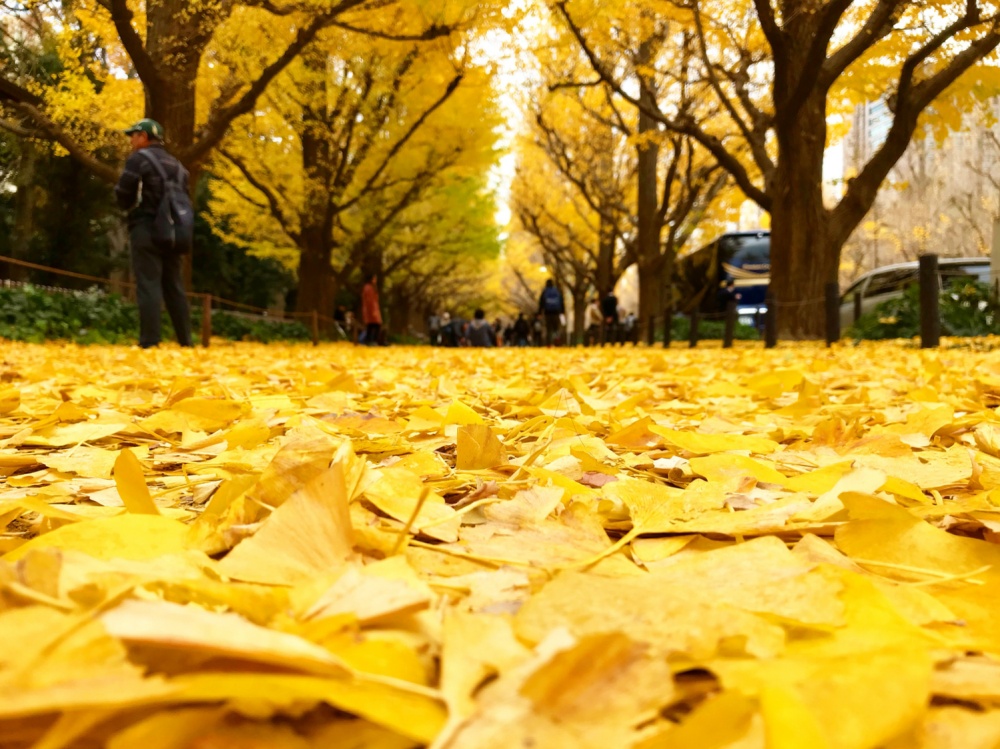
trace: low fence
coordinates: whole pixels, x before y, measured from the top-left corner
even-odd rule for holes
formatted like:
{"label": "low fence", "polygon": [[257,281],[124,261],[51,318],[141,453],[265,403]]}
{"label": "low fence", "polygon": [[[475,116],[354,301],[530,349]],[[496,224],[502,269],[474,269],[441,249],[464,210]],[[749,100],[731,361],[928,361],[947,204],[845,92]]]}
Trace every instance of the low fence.
{"label": "low fence", "polygon": [[[254,319],[275,322],[304,322],[310,330],[312,343],[318,345],[323,330],[333,333],[335,338],[345,338],[347,334],[335,319],[315,312],[278,312],[219,297],[207,292],[188,292],[186,296],[201,307],[201,338],[203,346],[210,347],[213,313],[222,311]],[[783,303],[769,292],[766,303],[767,312],[755,315],[754,327],[763,333],[765,348],[774,348],[778,342],[778,319],[780,315],[798,310],[807,305],[824,304],[827,346],[841,339],[839,285],[834,282],[826,285],[824,298]],[[920,312],[921,348],[933,348],[939,346],[941,334],[938,255],[924,255],[919,258]],[[637,321],[636,326],[625,333],[623,325],[601,326],[595,344],[636,343],[644,339],[650,347],[660,340],[668,347],[672,340],[672,315],[668,313]],[[739,315],[736,301],[730,301],[723,313],[704,315],[696,310],[689,315],[689,348],[695,348],[701,339],[700,325],[703,321],[722,320],[724,324],[722,348],[732,348]],[[60,269],[0,255],[0,262],[28,269],[111,287],[114,292],[125,288],[134,295],[136,285],[130,282],[110,279]],[[30,284],[36,288],[63,293],[73,290],[49,285]],[[0,286],[9,287],[27,284],[18,280],[0,279]],[[861,297],[855,296],[854,321],[861,316]]]}
{"label": "low fence", "polygon": [[[212,332],[212,315],[216,312],[224,312],[258,320],[276,322],[303,322],[310,330],[313,345],[318,345],[322,328],[334,332],[341,330],[339,324],[332,318],[315,312],[278,312],[227,299],[205,292],[186,292],[192,306],[197,305],[201,308],[201,340],[204,347],[210,347]],[[110,287],[114,291],[127,290],[134,299],[136,284],[126,281],[110,279],[69,271],[0,255],[0,262],[53,275]],[[49,285],[29,284],[35,288],[60,293],[69,293],[74,290]],[[10,279],[0,279],[0,285],[9,288],[29,283]]]}
{"label": "low fence", "polygon": [[[765,303],[767,312],[755,314],[753,326],[760,332],[766,348],[774,348],[778,342],[778,322],[781,315],[800,313],[804,307],[822,305],[824,310],[826,344],[830,346],[841,339],[841,298],[839,284],[833,282],[826,285],[824,297],[784,303],[769,292]],[[919,260],[920,318],[921,348],[939,347],[941,335],[939,266],[938,255],[923,255]],[[724,312],[706,315],[697,310],[687,315],[690,323],[688,341],[689,347],[695,348],[701,340],[699,327],[703,321],[724,320],[723,348],[733,347],[734,334],[739,317],[737,303],[731,301]],[[631,340],[636,343],[641,339],[651,346],[660,341],[667,347],[672,341],[672,313],[651,316],[638,322],[640,329]],[[857,321],[861,316],[861,297],[855,295],[853,321]],[[603,328],[600,342],[605,341]]]}

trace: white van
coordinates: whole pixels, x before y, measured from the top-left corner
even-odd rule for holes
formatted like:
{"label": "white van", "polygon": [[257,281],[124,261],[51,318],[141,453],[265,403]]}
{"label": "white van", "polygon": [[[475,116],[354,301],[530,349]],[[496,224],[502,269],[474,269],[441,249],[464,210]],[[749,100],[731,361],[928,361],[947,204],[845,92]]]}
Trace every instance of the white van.
{"label": "white van", "polygon": [[[875,309],[881,302],[902,296],[906,288],[919,282],[919,262],[908,262],[881,267],[866,273],[853,283],[841,297],[840,318],[842,331],[846,331],[855,321],[855,298],[861,296],[861,314],[865,314]],[[944,289],[956,278],[968,278],[985,283],[990,281],[990,258],[939,258],[939,288]]]}

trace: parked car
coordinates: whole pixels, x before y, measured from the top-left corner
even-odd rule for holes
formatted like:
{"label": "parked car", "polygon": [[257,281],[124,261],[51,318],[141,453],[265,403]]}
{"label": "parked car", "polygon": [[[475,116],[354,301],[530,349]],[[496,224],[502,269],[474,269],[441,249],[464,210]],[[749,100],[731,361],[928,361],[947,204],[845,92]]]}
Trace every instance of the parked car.
{"label": "parked car", "polygon": [[[846,330],[855,320],[857,296],[861,299],[860,313],[865,314],[875,309],[880,303],[890,299],[901,297],[908,286],[917,284],[919,279],[919,262],[908,262],[881,267],[868,272],[855,281],[844,293],[841,298],[840,317],[842,330]],[[939,258],[939,288],[946,288],[955,278],[967,278],[986,283],[990,280],[990,258]]]}

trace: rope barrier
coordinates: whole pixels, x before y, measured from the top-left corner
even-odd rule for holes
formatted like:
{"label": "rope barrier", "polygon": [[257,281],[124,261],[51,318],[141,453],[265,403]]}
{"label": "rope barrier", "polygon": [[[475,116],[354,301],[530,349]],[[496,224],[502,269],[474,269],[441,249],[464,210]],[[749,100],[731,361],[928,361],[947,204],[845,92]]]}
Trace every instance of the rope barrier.
{"label": "rope barrier", "polygon": [[[184,293],[190,298],[208,299],[221,306],[227,306],[252,312],[279,322],[293,322],[284,318],[306,318],[310,320],[315,320],[329,326],[338,324],[336,320],[330,316],[319,313],[309,312],[296,312],[292,311],[276,313],[271,310],[223,298],[210,293],[189,291]],[[0,255],[0,262],[45,272],[57,275],[109,286],[119,286],[137,290],[137,286],[134,282],[114,280],[52,267],[16,258]],[[70,289],[61,289],[61,291],[73,291]]]}
{"label": "rope barrier", "polygon": [[97,277],[71,271],[67,271],[31,262],[5,256],[0,256],[0,262],[5,262],[15,265],[32,269],[39,270],[82,280],[105,284],[118,284],[131,287],[136,288],[135,284],[123,281],[119,282],[108,279]]}

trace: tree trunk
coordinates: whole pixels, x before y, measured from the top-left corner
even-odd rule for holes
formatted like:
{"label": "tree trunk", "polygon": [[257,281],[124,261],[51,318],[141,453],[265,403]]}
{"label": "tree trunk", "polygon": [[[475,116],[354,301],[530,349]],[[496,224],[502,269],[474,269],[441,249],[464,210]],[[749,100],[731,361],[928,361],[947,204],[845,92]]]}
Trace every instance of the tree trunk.
{"label": "tree trunk", "polygon": [[[163,126],[166,148],[176,155],[187,150],[195,141],[197,78],[201,59],[211,35],[211,31],[219,20],[216,12],[192,12],[184,0],[168,0],[147,4],[146,51],[157,67],[155,79],[143,81],[145,96],[145,116],[154,119]],[[192,253],[183,257],[182,275],[187,289],[192,290],[193,264],[197,262],[198,247],[194,247]],[[193,198],[202,166],[201,161],[188,161],[184,163],[190,174],[189,186]],[[168,59],[171,64],[163,64]]]}
{"label": "tree trunk", "polygon": [[300,240],[299,285],[296,306],[297,312],[309,312],[316,311],[321,315],[332,316],[334,303],[334,285],[331,264],[332,242],[314,227],[303,228]]}
{"label": "tree trunk", "polygon": [[334,274],[331,265],[333,240],[332,231],[332,215],[330,188],[330,143],[320,134],[320,128],[308,126],[315,123],[315,117],[306,114],[307,125],[303,130],[301,137],[303,169],[307,177],[305,198],[300,217],[300,240],[299,291],[296,309],[301,312],[316,311],[323,315],[332,316],[334,301]]}
{"label": "tree trunk", "polygon": [[[637,178],[637,237],[635,249],[639,276],[639,316],[641,329],[645,332],[650,318],[661,311],[660,234],[661,222],[659,217],[657,164],[659,156],[659,148],[656,143],[642,136],[655,132],[658,128],[655,120],[645,112],[655,106],[653,94],[647,85],[643,84],[639,100],[645,105],[639,112],[638,131],[640,142],[638,149]],[[637,64],[645,64],[650,58],[649,42],[640,47]]]}
{"label": "tree trunk", "polygon": [[410,302],[408,295],[394,291],[389,296],[389,301],[385,323],[386,329],[398,335],[410,335]]}
{"label": "tree trunk", "polygon": [[665,303],[664,262],[664,257],[658,254],[656,256],[639,260],[638,265],[639,295],[639,307],[638,311],[639,323],[643,331],[647,331],[650,320],[655,318],[654,324],[662,323],[662,317]]}
{"label": "tree trunk", "polygon": [[667,325],[674,312],[674,278],[677,250],[674,242],[670,241],[662,256],[660,274],[660,302],[659,309]]}
{"label": "tree trunk", "polygon": [[602,299],[612,290],[616,280],[614,276],[614,263],[615,239],[614,228],[609,222],[602,218],[600,222],[598,257],[596,272],[597,288],[598,295]]}
{"label": "tree trunk", "polygon": [[777,305],[778,333],[781,339],[821,339],[825,336],[824,291],[826,283],[837,281],[841,246],[832,239],[829,225],[830,217],[823,200],[822,173],[826,134],[826,97],[824,91],[811,96],[801,107],[794,122],[781,121],[777,127],[779,156],[773,184],[771,247],[771,298]]}
{"label": "tree trunk", "polygon": [[[15,258],[27,260],[30,256],[30,244],[35,232],[35,205],[36,201],[35,172],[37,157],[36,145],[30,140],[25,138],[21,143],[21,153],[18,163],[14,209],[14,223],[12,235],[12,253]],[[19,281],[25,281],[28,277],[27,269],[22,266],[10,264],[8,270],[8,278]]]}
{"label": "tree trunk", "polygon": [[[155,79],[143,81],[146,98],[146,116],[156,120],[163,126],[167,147],[176,152],[186,149],[193,143],[196,119],[196,84],[200,61],[218,18],[210,11],[192,12],[185,0],[160,0],[162,2],[148,3],[146,51],[155,64],[156,74]],[[193,164],[184,164],[190,170]]]}

